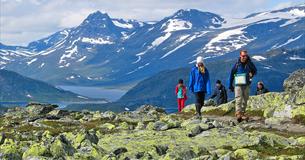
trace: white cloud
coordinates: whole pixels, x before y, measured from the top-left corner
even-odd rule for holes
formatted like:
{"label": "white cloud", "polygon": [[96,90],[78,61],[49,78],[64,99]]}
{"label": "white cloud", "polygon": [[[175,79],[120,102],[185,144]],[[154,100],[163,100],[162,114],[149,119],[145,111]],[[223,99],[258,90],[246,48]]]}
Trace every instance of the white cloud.
{"label": "white cloud", "polygon": [[[203,11],[207,11],[231,17],[243,17],[251,13],[266,10],[270,10],[276,7],[291,5],[292,3],[287,0],[282,0],[279,2],[275,0],[255,0],[251,1],[239,0],[207,0],[203,1],[193,0],[184,1],[178,0],[131,0],[127,1],[123,0],[92,0],[88,1],[80,0],[1,0],[0,9],[0,42],[8,44],[26,44],[40,37],[40,38],[64,28],[76,26],[81,23],[86,16],[92,12],[99,10],[107,13],[112,17],[130,19],[135,19],[144,21],[159,20],[174,13],[179,9],[190,8],[198,9]],[[303,0],[295,0],[299,2]]]}

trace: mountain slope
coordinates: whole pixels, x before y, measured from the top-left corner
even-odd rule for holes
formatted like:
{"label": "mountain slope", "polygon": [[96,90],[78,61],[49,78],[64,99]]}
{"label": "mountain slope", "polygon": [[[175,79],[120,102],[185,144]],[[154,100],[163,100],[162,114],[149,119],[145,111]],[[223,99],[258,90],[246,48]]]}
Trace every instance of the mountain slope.
{"label": "mountain slope", "polygon": [[6,70],[0,70],[0,101],[3,102],[10,102],[19,101],[24,102],[33,101],[48,102],[77,101],[81,101],[90,100],[86,97],[85,97],[66,91],[56,88],[53,86],[44,82],[35,80],[33,79],[22,76],[14,72]]}
{"label": "mountain slope", "polygon": [[134,83],[145,78],[164,70],[191,66],[196,56],[200,55],[205,57],[208,62],[216,59],[231,59],[242,47],[253,53],[264,53],[269,50],[281,48],[291,49],[305,47],[305,5],[300,5],[283,9],[252,14],[244,18],[234,19],[207,12],[203,12],[195,9],[181,10],[155,23],[145,23],[134,20],[113,19],[106,14],[98,11],[91,14],[78,26],[60,31],[46,38],[31,43],[26,47],[21,47],[0,45],[0,67],[9,69],[30,77],[46,81],[53,84],[62,85],[112,85],[120,83]]}

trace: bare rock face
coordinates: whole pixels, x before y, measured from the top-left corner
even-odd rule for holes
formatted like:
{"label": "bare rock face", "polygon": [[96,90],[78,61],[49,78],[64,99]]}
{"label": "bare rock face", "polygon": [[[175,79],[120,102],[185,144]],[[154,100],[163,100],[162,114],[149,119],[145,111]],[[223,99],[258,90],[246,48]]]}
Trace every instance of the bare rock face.
{"label": "bare rock face", "polygon": [[283,86],[285,91],[290,92],[295,92],[301,89],[305,84],[305,69],[301,69],[299,70],[298,70],[292,73],[284,82]]}

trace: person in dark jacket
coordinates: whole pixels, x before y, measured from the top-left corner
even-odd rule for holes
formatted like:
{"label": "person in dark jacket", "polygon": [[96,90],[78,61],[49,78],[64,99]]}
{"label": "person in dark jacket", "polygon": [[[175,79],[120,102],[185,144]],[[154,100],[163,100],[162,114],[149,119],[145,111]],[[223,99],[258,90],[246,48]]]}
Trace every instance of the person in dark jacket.
{"label": "person in dark jacket", "polygon": [[216,96],[216,105],[218,106],[222,104],[227,103],[227,92],[225,88],[225,86],[223,86],[220,80],[217,80],[216,82],[216,86],[214,91],[211,97],[210,98],[210,99],[214,99]]}
{"label": "person in dark jacket", "polygon": [[236,111],[235,115],[237,119],[238,122],[249,119],[249,117],[245,115],[245,113],[249,96],[250,90],[250,85],[253,77],[257,74],[257,70],[255,66],[252,62],[246,50],[241,50],[240,52],[240,56],[238,60],[234,65],[231,71],[230,78],[229,77],[230,82],[229,87],[230,90],[235,92],[235,103]]}
{"label": "person in dark jacket", "polygon": [[261,80],[259,83],[258,81],[257,88],[256,95],[259,95],[264,94],[269,92],[270,91],[266,88],[265,87],[263,82]]}
{"label": "person in dark jacket", "polygon": [[203,62],[203,57],[199,56],[196,60],[196,66],[193,67],[190,73],[189,84],[189,89],[191,92],[195,94],[196,100],[195,107],[196,105],[196,112],[197,112],[196,116],[197,118],[201,118],[201,109],[204,104],[205,95],[211,93],[211,87],[208,69],[205,66]]}

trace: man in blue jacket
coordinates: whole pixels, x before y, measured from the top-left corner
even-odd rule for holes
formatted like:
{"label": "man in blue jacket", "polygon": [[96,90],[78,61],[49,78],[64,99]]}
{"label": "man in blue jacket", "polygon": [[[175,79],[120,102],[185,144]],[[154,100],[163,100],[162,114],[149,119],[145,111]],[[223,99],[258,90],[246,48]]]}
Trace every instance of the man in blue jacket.
{"label": "man in blue jacket", "polygon": [[252,79],[257,72],[257,70],[255,66],[252,62],[246,50],[242,50],[241,52],[240,50],[240,57],[233,67],[231,71],[230,78],[230,85],[229,89],[233,92],[234,90],[235,94],[235,99],[236,107],[235,105],[236,111],[235,115],[236,117],[238,122],[245,120],[247,121],[250,118],[245,115],[245,114],[248,98],[249,98],[250,86]]}
{"label": "man in blue jacket", "polygon": [[204,104],[205,95],[206,93],[209,94],[211,93],[211,87],[210,82],[208,69],[204,66],[203,59],[203,57],[199,56],[196,60],[196,66],[193,67],[190,73],[189,84],[189,90],[195,94],[196,100],[195,107],[196,105],[196,112],[197,112],[196,116],[197,118],[201,118],[201,109]]}

